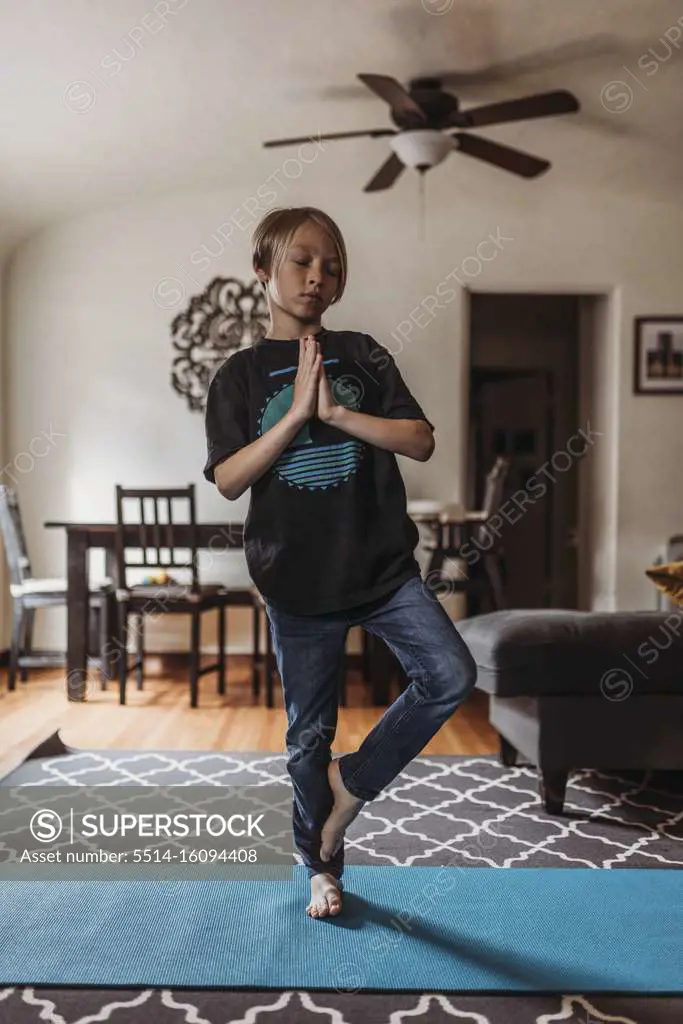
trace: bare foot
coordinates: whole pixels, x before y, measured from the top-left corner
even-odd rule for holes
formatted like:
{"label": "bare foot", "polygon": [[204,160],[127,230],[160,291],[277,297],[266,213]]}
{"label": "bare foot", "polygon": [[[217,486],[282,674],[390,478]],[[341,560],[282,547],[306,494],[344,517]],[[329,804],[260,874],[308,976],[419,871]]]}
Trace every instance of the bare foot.
{"label": "bare foot", "polygon": [[356,798],[344,786],[338,766],[338,759],[332,759],[328,766],[328,780],[334,796],[334,803],[331,811],[321,831],[321,860],[326,861],[330,860],[341,846],[346,828],[353,821],[360,811],[365,801]]}
{"label": "bare foot", "polygon": [[315,918],[338,915],[342,910],[341,889],[344,885],[330,873],[319,873],[311,877],[311,900],[306,909],[308,915]]}

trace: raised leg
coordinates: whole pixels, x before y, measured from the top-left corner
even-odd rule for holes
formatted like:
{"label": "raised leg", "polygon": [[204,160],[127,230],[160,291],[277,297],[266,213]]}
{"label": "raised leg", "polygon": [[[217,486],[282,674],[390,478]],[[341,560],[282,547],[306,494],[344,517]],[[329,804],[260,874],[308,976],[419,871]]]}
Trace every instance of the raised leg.
{"label": "raised leg", "polygon": [[382,639],[396,656],[410,679],[410,683],[387,710],[356,752],[342,756],[338,762],[343,783],[352,795],[362,800],[373,800],[427,744],[445,722],[468,697],[476,681],[476,665],[469,650],[444,608],[419,577],[415,575],[400,587],[385,601],[369,609],[352,610],[353,624],[362,623],[367,630]]}

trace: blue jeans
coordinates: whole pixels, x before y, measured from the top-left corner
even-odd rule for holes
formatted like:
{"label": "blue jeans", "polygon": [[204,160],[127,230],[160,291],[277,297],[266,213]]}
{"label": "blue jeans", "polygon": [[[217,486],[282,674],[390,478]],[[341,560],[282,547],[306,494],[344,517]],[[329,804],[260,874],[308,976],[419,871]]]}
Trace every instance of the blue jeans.
{"label": "blue jeans", "polygon": [[344,863],[344,844],[329,862],[320,860],[321,829],[334,804],[327,774],[337,723],[339,686],[345,663],[345,648],[348,629],[360,624],[366,631],[381,638],[396,655],[411,682],[386,711],[356,752],[340,756],[339,767],[343,783],[352,795],[371,802],[425,746],[443,724],[465,700],[476,682],[476,665],[471,654],[445,609],[417,574],[388,596],[347,610],[315,616],[298,616],[283,612],[266,602],[275,654],[282,683],[288,726],[286,735],[287,769],[293,784],[293,839],[310,876],[325,871],[341,880]]}

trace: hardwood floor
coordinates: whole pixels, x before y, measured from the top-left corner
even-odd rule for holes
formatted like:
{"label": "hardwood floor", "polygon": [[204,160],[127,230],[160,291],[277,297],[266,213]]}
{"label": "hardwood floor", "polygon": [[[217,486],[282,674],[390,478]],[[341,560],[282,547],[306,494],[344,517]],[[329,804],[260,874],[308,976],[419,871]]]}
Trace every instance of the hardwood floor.
{"label": "hardwood floor", "polygon": [[[222,697],[216,693],[216,676],[210,673],[200,679],[200,707],[190,709],[186,658],[179,656],[146,655],[144,689],[138,692],[133,678],[128,681],[126,707],[118,704],[118,687],[112,683],[102,692],[96,672],[88,688],[88,700],[84,703],[69,701],[65,694],[63,669],[35,669],[11,694],[7,689],[6,669],[0,670],[0,776],[30,752],[48,735],[58,730],[65,745],[81,749],[151,749],[284,751],[287,724],[278,675],[275,679],[275,708],[266,708],[263,686],[258,704],[252,696],[249,655],[229,655],[226,694]],[[497,754],[498,735],[488,722],[488,695],[476,690],[423,749],[422,754]],[[356,750],[386,708],[370,705],[370,695],[358,672],[351,669],[347,683],[347,707],[339,708],[338,727],[332,747],[334,753]]]}

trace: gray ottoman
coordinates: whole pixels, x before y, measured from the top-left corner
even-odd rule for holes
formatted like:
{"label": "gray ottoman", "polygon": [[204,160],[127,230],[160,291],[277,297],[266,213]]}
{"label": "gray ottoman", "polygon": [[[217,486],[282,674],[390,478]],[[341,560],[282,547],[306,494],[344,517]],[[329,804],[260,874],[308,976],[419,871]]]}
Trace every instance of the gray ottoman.
{"label": "gray ottoman", "polygon": [[490,694],[490,722],[500,734],[502,764],[513,766],[519,753],[538,767],[540,794],[547,812],[561,815],[569,771],[582,768],[679,770],[683,768],[683,611],[583,612],[568,610],[501,610],[457,622],[457,627],[478,665],[477,687]]}

